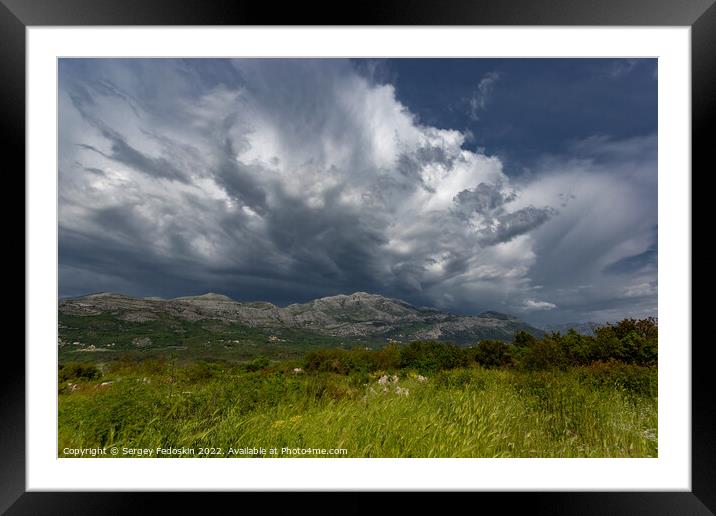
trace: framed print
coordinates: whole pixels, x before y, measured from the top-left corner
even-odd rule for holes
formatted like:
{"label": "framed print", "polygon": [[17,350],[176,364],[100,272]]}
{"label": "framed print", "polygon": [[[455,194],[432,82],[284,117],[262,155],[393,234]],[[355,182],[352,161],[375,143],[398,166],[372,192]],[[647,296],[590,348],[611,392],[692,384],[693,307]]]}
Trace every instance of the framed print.
{"label": "framed print", "polygon": [[512,4],[452,2],[440,9],[391,3],[366,8],[350,19],[300,12],[269,13],[247,4],[167,8],[161,1],[135,10],[109,0],[88,8],[70,0],[50,9],[35,2],[3,1],[3,111],[8,143],[26,172],[26,354],[9,358],[4,399],[3,462],[2,508],[10,514],[88,512],[100,506],[130,509],[138,500],[167,502],[158,492],[343,491],[468,491],[548,512],[709,513],[714,508],[713,413],[705,352],[692,338],[691,275],[691,170],[705,165],[706,131],[713,105],[715,8],[708,2],[650,6],[516,2]]}

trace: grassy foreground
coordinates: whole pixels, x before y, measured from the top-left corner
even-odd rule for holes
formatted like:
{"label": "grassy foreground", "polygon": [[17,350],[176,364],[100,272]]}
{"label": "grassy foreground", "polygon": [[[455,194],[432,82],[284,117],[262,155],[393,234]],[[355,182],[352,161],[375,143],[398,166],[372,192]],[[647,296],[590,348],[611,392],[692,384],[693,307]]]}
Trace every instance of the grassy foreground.
{"label": "grassy foreground", "polygon": [[305,363],[285,361],[253,371],[236,365],[196,364],[178,367],[169,362],[148,361],[105,365],[101,380],[92,376],[60,382],[58,456],[147,457],[325,457],[332,453],[346,457],[657,457],[657,426],[656,367],[600,363],[557,370],[487,369],[475,364],[421,375],[414,368],[344,374],[321,371],[293,371]]}

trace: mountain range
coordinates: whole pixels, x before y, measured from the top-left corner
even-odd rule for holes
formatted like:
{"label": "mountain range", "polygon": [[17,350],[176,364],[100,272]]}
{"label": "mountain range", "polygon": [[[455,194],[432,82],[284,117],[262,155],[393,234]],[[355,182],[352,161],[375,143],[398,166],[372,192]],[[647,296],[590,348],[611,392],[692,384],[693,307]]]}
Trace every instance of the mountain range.
{"label": "mountain range", "polygon": [[349,339],[379,341],[445,340],[467,345],[486,339],[512,340],[516,332],[523,330],[539,337],[545,332],[511,315],[490,311],[475,315],[454,315],[428,307],[416,307],[404,301],[363,292],[357,292],[349,295],[337,295],[282,307],[264,301],[240,302],[220,294],[208,293],[203,295],[164,299],[155,297],[137,298],[115,293],[100,293],[59,300],[60,316],[80,317],[105,316],[134,325],[156,321],[182,321],[236,324],[273,333],[290,330],[300,330],[320,335]]}

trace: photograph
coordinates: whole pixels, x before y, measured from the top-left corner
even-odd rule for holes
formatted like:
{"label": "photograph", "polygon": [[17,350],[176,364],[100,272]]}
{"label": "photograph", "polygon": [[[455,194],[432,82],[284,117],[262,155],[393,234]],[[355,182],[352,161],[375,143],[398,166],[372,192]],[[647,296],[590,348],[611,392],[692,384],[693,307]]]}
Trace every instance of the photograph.
{"label": "photograph", "polygon": [[655,57],[486,58],[58,57],[57,62],[57,458],[658,458],[658,110],[659,60]]}

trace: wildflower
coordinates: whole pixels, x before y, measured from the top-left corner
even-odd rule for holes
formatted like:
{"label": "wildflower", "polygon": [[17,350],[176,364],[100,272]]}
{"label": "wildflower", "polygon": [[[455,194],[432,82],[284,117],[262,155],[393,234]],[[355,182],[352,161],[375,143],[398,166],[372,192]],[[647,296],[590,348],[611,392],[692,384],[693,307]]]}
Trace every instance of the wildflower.
{"label": "wildflower", "polygon": [[304,372],[302,368],[297,368],[299,367],[295,368],[294,367],[293,372],[295,374],[300,374]]}
{"label": "wildflower", "polygon": [[409,389],[405,388],[398,387],[397,386],[395,391],[397,395],[407,397],[409,394]]}
{"label": "wildflower", "polygon": [[298,422],[301,418],[301,416],[299,415],[297,415],[290,418],[290,421],[294,423]]}
{"label": "wildflower", "polygon": [[398,382],[399,379],[398,376],[394,375],[390,377],[390,381],[394,383]]}
{"label": "wildflower", "polygon": [[285,424],[285,420],[277,420],[273,423],[272,427],[275,428],[280,428],[284,426]]}
{"label": "wildflower", "polygon": [[378,383],[381,385],[385,385],[388,383],[389,379],[390,378],[386,375],[384,375],[379,378]]}
{"label": "wildflower", "polygon": [[428,379],[426,377],[421,375],[417,375],[416,379],[420,382],[424,382]]}

